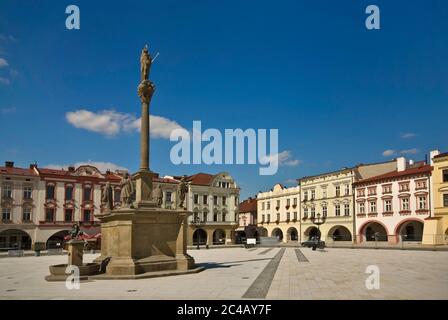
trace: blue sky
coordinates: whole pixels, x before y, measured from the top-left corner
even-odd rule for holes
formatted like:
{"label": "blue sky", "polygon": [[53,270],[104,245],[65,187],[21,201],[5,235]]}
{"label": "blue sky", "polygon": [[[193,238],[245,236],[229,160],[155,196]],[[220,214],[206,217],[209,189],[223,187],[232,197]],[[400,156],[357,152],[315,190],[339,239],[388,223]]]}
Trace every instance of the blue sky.
{"label": "blue sky", "polygon": [[[134,130],[116,130],[107,122],[100,127],[78,128],[68,121],[67,114],[87,109],[95,117],[105,109],[110,121],[131,123],[139,116],[140,106],[136,91],[139,79],[139,55],[144,44],[149,43],[151,52],[161,52],[151,71],[151,79],[158,86],[151,105],[152,114],[164,118],[159,136],[152,139],[151,168],[163,175],[228,171],[242,188],[242,198],[270,188],[273,184],[361,163],[376,162],[391,159],[402,153],[413,159],[423,159],[426,153],[435,148],[448,151],[446,121],[448,114],[448,47],[447,34],[448,2],[441,1],[348,1],[165,1],[2,1],[0,9],[0,160],[12,160],[21,167],[35,161],[41,166],[70,164],[88,161],[109,162],[134,171],[138,169],[138,133]],[[169,160],[169,152],[174,143],[168,140],[163,129],[175,124],[191,130],[193,120],[201,120],[203,128],[231,129],[238,128],[279,128],[279,150],[290,155],[275,176],[258,176],[258,165],[172,165]],[[365,8],[370,4],[377,4],[381,11],[381,30],[369,31],[365,28]],[[69,31],[65,27],[65,7],[70,4],[78,5],[81,12],[81,29]]]}

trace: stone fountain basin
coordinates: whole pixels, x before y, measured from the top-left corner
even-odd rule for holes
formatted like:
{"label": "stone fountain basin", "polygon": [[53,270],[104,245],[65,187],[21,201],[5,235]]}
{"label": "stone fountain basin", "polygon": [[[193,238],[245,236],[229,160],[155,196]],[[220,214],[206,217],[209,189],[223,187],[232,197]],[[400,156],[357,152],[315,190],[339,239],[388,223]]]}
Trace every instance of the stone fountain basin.
{"label": "stone fountain basin", "polygon": [[[100,264],[98,263],[84,263],[84,264],[80,266],[76,266],[79,268],[79,276],[86,276],[98,274],[100,269]],[[57,265],[53,265],[49,266],[49,270],[51,275],[56,276],[68,276],[72,273],[67,273],[66,271],[68,264],[59,264]]]}

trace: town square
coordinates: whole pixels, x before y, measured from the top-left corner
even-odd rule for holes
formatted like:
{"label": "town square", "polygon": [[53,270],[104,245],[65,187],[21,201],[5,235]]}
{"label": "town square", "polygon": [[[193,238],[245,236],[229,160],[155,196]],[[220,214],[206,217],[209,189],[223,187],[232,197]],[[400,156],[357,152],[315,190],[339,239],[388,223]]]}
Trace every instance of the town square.
{"label": "town square", "polygon": [[[36,15],[25,18],[15,2],[6,0],[0,14],[0,109],[2,137],[0,152],[0,300],[107,300],[242,301],[242,305],[223,305],[222,315],[271,315],[276,306],[268,301],[389,300],[448,300],[448,143],[446,127],[448,92],[445,32],[437,26],[446,22],[447,5],[438,1],[410,6],[403,14],[401,5],[388,3],[325,4],[329,11],[321,11],[324,2],[286,1],[273,7],[263,1],[255,8],[247,3],[139,1],[129,4],[89,2],[69,3],[46,1],[30,4]],[[185,303],[177,306],[177,314],[214,318],[217,309]],[[429,17],[417,26],[403,25],[415,11]],[[338,12],[331,20],[326,14]],[[271,21],[259,18],[269,14]],[[108,17],[122,23],[109,23]]]}

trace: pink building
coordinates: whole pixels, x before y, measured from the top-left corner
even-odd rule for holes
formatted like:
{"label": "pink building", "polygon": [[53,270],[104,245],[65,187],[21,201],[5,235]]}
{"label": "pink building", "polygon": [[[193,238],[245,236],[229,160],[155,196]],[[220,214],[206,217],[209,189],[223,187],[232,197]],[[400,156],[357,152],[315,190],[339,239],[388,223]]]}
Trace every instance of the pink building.
{"label": "pink building", "polygon": [[393,245],[402,241],[410,241],[421,242],[423,233],[424,220],[430,216],[430,179],[432,167],[424,162],[407,162],[403,156],[397,160],[397,169],[388,173],[361,180],[354,183],[356,206],[356,221],[357,243],[369,241],[387,241]]}

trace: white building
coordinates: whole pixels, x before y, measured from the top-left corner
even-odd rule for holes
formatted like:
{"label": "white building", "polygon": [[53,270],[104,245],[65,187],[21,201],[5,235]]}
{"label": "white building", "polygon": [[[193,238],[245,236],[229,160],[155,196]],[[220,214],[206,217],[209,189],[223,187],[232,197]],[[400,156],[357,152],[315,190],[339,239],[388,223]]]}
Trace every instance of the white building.
{"label": "white building", "polygon": [[300,227],[300,186],[286,188],[280,184],[276,184],[271,191],[258,193],[257,198],[257,219],[260,236],[264,236],[275,237],[279,240],[284,242],[295,241],[299,241]]}

